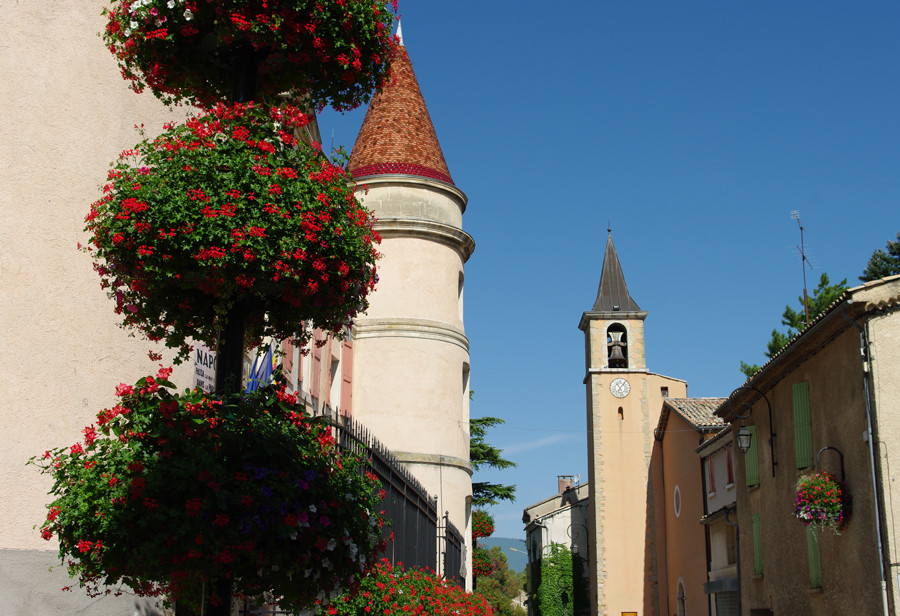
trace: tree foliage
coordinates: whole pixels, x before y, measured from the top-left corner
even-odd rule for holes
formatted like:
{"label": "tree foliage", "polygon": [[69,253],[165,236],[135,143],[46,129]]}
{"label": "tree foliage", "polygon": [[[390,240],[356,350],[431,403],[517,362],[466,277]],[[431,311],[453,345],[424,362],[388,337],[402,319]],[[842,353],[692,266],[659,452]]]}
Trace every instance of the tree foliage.
{"label": "tree foliage", "polygon": [[900,232],[898,232],[896,241],[888,241],[885,250],[879,249],[874,252],[870,258],[866,267],[859,279],[864,282],[876,280],[889,276],[900,274]]}
{"label": "tree foliage", "polygon": [[572,616],[578,614],[587,613],[589,600],[587,580],[585,575],[586,565],[578,555],[571,552],[565,545],[554,543],[549,546],[549,552],[539,560],[540,577],[536,588],[533,592],[533,598],[536,602],[538,612],[543,616]]}
{"label": "tree foliage", "polygon": [[513,571],[509,569],[506,557],[499,546],[495,545],[488,550],[484,550],[489,566],[490,572],[477,578],[476,591],[485,598],[499,616],[525,616],[525,610],[511,601],[520,594],[523,587],[520,577]]}
{"label": "tree foliage", "polygon": [[[794,309],[790,305],[786,306],[782,316],[782,325],[787,327],[786,331],[772,330],[765,355],[768,358],[772,358],[796,335],[806,327],[806,311],[803,298],[801,295],[798,299],[799,309]],[[847,280],[845,279],[836,284],[832,285],[827,274],[822,272],[818,285],[808,297],[809,320],[812,321],[821,314],[837,299],[842,295],[847,288]],[[740,368],[741,372],[750,379],[761,367],[756,364],[751,364],[741,361]]]}
{"label": "tree foliage", "polygon": [[[502,450],[489,444],[485,440],[487,430],[493,426],[503,424],[504,420],[494,417],[483,417],[470,420],[470,459],[474,472],[487,467],[500,470],[517,466],[517,464],[502,457]],[[473,507],[480,507],[497,504],[501,500],[513,501],[515,497],[515,486],[481,481],[472,483],[473,495],[472,503]]]}

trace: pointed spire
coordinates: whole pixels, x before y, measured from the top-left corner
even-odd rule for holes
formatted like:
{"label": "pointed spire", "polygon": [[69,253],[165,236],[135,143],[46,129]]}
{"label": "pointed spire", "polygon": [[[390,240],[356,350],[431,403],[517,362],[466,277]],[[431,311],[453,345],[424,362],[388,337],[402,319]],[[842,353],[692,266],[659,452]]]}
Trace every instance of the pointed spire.
{"label": "pointed spire", "polygon": [[629,294],[622,269],[611,237],[611,228],[608,228],[608,237],[597,298],[592,309],[595,312],[610,312],[614,311],[631,312],[639,312],[640,308]]}
{"label": "pointed spire", "polygon": [[[393,79],[384,89],[373,97],[350,157],[349,169],[354,178],[390,175],[410,175],[430,178],[453,184],[436,134],[406,50],[401,44],[391,66]],[[398,25],[398,37],[402,35]]]}
{"label": "pointed spire", "polygon": [[402,30],[402,26],[400,21],[398,18],[398,24],[396,34],[397,38],[398,36],[399,44],[400,46],[404,46],[403,39]]}

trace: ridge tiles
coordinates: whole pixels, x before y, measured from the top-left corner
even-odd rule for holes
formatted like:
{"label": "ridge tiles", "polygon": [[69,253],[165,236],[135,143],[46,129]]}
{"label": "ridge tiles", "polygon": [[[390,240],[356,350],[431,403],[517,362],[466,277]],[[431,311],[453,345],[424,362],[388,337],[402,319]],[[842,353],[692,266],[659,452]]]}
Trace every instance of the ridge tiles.
{"label": "ridge tiles", "polygon": [[629,294],[622,269],[609,231],[598,292],[592,311],[597,312],[611,312],[615,311],[628,312],[639,312],[640,308]]}
{"label": "ridge tiles", "polygon": [[393,174],[421,176],[453,184],[434,128],[405,47],[401,44],[392,63],[392,81],[373,97],[350,156],[349,169],[354,178]]}

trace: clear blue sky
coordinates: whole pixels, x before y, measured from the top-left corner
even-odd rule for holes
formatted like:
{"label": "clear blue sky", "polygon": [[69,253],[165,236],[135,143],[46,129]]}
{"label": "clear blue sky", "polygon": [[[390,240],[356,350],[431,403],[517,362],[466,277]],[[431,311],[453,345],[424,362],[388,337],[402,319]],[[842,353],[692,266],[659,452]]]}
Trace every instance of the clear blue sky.
{"label": "clear blue sky", "polygon": [[[493,508],[498,536],[522,537],[521,509],[554,493],[557,474],[587,474],[584,345],[577,323],[596,297],[608,220],[632,296],[649,315],[645,324],[649,370],[687,380],[690,396],[725,396],[743,382],[739,361],[762,362],[765,344],[785,305],[803,293],[798,226],[789,213],[798,209],[806,230],[806,245],[815,268],[808,277],[811,288],[822,272],[855,285],[871,253],[897,236],[900,220],[900,2],[745,2],[641,1],[460,3],[400,0],[404,38],[453,179],[470,199],[463,223],[478,245],[466,267],[465,322],[471,345],[473,416],[494,415],[507,421],[488,435],[520,467],[482,478],[518,485],[518,501]],[[363,118],[364,109],[341,117],[327,112],[319,118],[324,141],[351,147]]]}

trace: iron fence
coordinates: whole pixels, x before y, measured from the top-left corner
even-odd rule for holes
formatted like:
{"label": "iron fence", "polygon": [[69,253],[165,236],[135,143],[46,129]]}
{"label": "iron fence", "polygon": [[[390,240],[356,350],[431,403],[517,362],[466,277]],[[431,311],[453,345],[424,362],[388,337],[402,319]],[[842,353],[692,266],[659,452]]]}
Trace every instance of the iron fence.
{"label": "iron fence", "polygon": [[[415,566],[433,571],[438,571],[439,545],[443,563],[444,578],[464,588],[464,538],[444,514],[438,523],[437,502],[411,474],[370,431],[352,418],[341,414],[324,405],[320,406],[317,400],[297,392],[311,414],[328,416],[337,446],[341,452],[367,459],[367,469],[378,477],[385,492],[384,503],[385,521],[384,536],[388,541],[384,557],[394,564],[401,563],[406,567]],[[253,607],[249,604],[245,604],[235,613],[239,616],[289,616],[289,612],[282,611],[274,606]]]}

